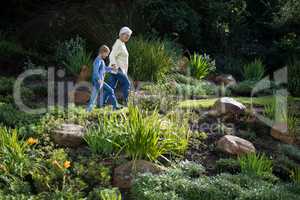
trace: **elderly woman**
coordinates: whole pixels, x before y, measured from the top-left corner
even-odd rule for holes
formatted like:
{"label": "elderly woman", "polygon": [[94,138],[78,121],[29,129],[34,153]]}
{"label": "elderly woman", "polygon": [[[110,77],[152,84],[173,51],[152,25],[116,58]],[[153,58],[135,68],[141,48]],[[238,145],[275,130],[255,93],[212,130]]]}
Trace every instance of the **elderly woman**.
{"label": "elderly woman", "polygon": [[[128,96],[130,88],[130,82],[127,75],[128,69],[128,62],[129,54],[126,47],[125,43],[127,43],[130,38],[132,31],[131,29],[127,27],[122,27],[119,33],[119,37],[115,42],[112,48],[112,50],[110,56],[109,55],[110,61],[110,66],[115,69],[110,73],[109,81],[108,79],[108,84],[111,88],[115,89],[117,85],[117,83],[120,83],[125,104],[127,104],[128,100]],[[107,95],[105,94],[104,100],[107,100]]]}

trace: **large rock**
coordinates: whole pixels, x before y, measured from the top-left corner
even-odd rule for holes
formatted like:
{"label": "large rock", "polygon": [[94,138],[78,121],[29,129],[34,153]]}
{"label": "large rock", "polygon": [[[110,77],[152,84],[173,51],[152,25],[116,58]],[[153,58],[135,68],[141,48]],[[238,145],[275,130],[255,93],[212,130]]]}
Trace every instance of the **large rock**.
{"label": "large rock", "polygon": [[246,111],[246,106],[232,98],[227,97],[223,97],[219,99],[215,102],[215,103],[213,107],[217,112],[224,114],[233,114],[237,115],[242,114]]}
{"label": "large rock", "polygon": [[256,150],[253,144],[250,142],[244,139],[240,138],[236,136],[228,135],[224,136],[217,142],[217,148],[226,153],[234,155],[239,155],[256,152]]}
{"label": "large rock", "polygon": [[113,185],[119,188],[124,189],[128,189],[130,188],[132,184],[132,180],[134,176],[135,175],[139,173],[147,173],[158,174],[163,171],[163,167],[145,160],[139,160],[135,161],[131,161],[119,166],[120,167],[115,168],[114,172],[113,181]]}
{"label": "large rock", "polygon": [[73,124],[61,124],[60,126],[53,130],[53,136],[54,142],[62,146],[71,147],[77,147],[81,145],[83,141],[83,139],[85,132],[84,127],[79,125]]}
{"label": "large rock", "polygon": [[217,78],[216,76],[214,82],[219,85],[230,86],[236,85],[236,81],[234,77],[232,75],[228,74],[220,74],[222,75],[218,75]]}
{"label": "large rock", "polygon": [[288,132],[288,128],[287,123],[277,123],[275,124],[274,124],[271,130],[271,136],[276,139],[284,143],[290,144],[294,144],[297,143],[297,138],[294,136],[289,134]]}

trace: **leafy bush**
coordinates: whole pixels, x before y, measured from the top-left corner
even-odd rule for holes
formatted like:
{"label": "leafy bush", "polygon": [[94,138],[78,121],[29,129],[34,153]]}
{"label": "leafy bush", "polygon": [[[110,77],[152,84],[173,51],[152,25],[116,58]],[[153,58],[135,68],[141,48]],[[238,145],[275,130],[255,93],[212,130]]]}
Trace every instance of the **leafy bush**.
{"label": "leafy bush", "polygon": [[189,70],[190,75],[198,79],[202,79],[206,77],[209,73],[214,71],[216,67],[215,66],[215,61],[210,58],[209,55],[203,54],[205,55],[199,55],[195,53],[194,54],[190,59],[189,66]]}
{"label": "leafy bush", "polygon": [[132,38],[128,45],[128,50],[130,53],[130,61],[129,74],[134,80],[145,81],[161,81],[165,78],[166,74],[170,72],[175,65],[177,57],[175,48],[171,42],[165,40],[151,39],[146,39],[142,37]]}
{"label": "leafy bush", "polygon": [[250,153],[239,157],[238,159],[240,164],[241,170],[241,172],[246,174],[260,176],[262,177],[266,175],[267,174],[272,174],[272,169],[273,164],[271,160],[269,160],[264,154],[260,154]]}
{"label": "leafy bush", "polygon": [[255,59],[254,61],[248,64],[244,65],[243,72],[243,76],[245,80],[259,81],[260,80],[263,78],[265,71],[265,67],[260,59]]}
{"label": "leafy bush", "polygon": [[59,63],[64,64],[65,67],[74,75],[80,75],[78,74],[80,73],[82,66],[87,65],[90,69],[92,64],[92,59],[91,55],[93,54],[87,52],[86,48],[86,44],[84,40],[78,36],[75,38],[71,38],[70,40],[62,42],[63,43],[58,43],[56,53],[56,59]]}

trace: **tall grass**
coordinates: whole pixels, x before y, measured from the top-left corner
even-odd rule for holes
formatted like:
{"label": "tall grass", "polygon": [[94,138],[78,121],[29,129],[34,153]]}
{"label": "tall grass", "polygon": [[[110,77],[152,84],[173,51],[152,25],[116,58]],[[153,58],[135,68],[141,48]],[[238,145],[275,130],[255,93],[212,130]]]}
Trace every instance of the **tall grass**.
{"label": "tall grass", "polygon": [[62,64],[66,67],[68,71],[74,75],[79,75],[80,72],[83,65],[84,66],[85,65],[91,68],[92,62],[92,54],[86,50],[86,44],[85,40],[84,40],[78,36],[76,38],[72,38],[63,42],[58,43],[55,56],[57,61],[58,62]]}
{"label": "tall grass", "polygon": [[260,59],[255,59],[254,61],[248,64],[244,65],[243,70],[243,76],[245,80],[259,81],[260,80],[263,78],[265,71],[265,67]]}
{"label": "tall grass", "polygon": [[122,148],[123,144],[122,136],[123,138],[125,133],[126,135],[125,126],[125,118],[120,115],[109,113],[104,113],[103,115],[99,116],[98,125],[99,126],[89,128],[86,135],[85,135],[84,139],[93,153],[98,154],[100,154],[108,156],[114,152],[116,152]]}
{"label": "tall grass", "polygon": [[170,41],[153,38],[150,39],[139,36],[131,39],[128,44],[128,49],[130,56],[130,61],[129,74],[134,80],[147,81],[162,81],[166,76],[166,74],[170,72],[176,63],[178,49],[175,48],[175,47]]}
{"label": "tall grass", "polygon": [[263,154],[250,153],[239,157],[238,159],[240,164],[242,173],[248,174],[250,175],[263,176],[267,174],[272,174],[273,164],[271,160],[270,160]]}
{"label": "tall grass", "polygon": [[169,115],[165,117],[161,117],[157,111],[149,112],[140,110],[137,106],[129,105],[127,116],[120,117],[107,116],[99,118],[99,126],[90,129],[85,137],[85,140],[93,153],[105,155],[109,155],[114,154],[118,155],[121,151],[128,157],[133,160],[143,159],[152,160],[156,160],[157,158],[166,154],[178,155],[184,152],[187,148],[189,135],[189,131],[187,123],[181,122],[173,116]]}
{"label": "tall grass", "polygon": [[194,53],[190,59],[189,65],[190,75],[198,79],[202,79],[205,78],[208,74],[216,69],[215,66],[215,61],[210,58],[209,55],[203,54],[205,55],[199,55],[195,53]]}
{"label": "tall grass", "polygon": [[6,172],[10,174],[18,175],[22,177],[23,176],[25,172],[24,171],[29,165],[29,159],[27,155],[25,153],[28,147],[27,143],[18,140],[18,136],[17,131],[16,129],[10,130],[4,127],[0,127],[0,165],[2,169]]}

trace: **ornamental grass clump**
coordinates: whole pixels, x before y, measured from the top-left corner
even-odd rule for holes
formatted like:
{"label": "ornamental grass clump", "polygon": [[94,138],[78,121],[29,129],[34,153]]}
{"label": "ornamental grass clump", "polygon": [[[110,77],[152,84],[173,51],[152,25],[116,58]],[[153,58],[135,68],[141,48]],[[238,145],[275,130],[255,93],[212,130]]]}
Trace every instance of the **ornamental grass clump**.
{"label": "ornamental grass clump", "polygon": [[25,142],[18,139],[18,134],[16,129],[8,129],[4,127],[0,127],[0,159],[1,167],[0,172],[3,171],[6,173],[16,175],[22,177],[27,174],[25,174],[26,170],[30,163],[29,158],[26,154],[26,152],[28,148],[28,144]]}
{"label": "ornamental grass clump", "polygon": [[262,177],[269,174],[272,174],[273,166],[273,164],[271,160],[269,159],[263,154],[250,153],[239,157],[238,159],[240,164],[241,170],[241,172],[246,174],[259,176]]}

